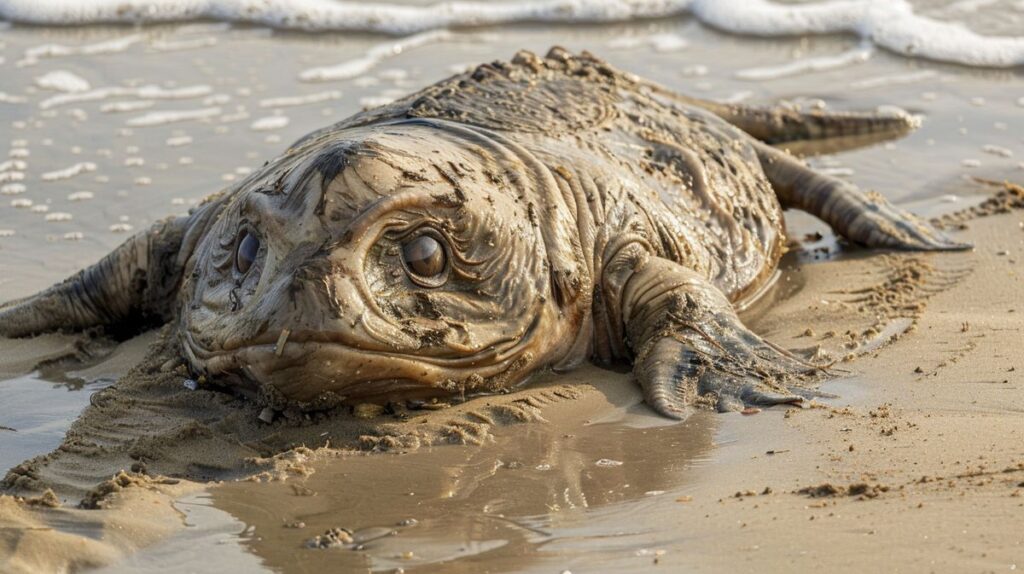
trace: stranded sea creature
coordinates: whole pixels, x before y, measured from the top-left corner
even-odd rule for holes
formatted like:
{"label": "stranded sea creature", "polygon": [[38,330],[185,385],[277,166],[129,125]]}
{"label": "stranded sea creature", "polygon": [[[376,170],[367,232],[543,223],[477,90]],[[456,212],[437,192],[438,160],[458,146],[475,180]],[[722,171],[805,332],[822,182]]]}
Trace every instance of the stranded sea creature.
{"label": "stranded sea creature", "polygon": [[813,170],[775,145],[863,138],[886,139],[907,133],[916,121],[902,112],[840,113],[727,105],[686,97],[615,69],[589,54],[573,55],[557,47],[544,58],[522,51],[511,62],[487,64],[304,137],[276,159],[182,217],[167,219],[126,242],[98,263],[41,293],[0,307],[0,335],[15,336],[100,326],[122,334],[170,320],[192,373],[268,403],[307,409],[505,391],[542,369],[567,370],[584,361],[629,360],[649,406],[663,415],[680,418],[701,404],[724,410],[801,401],[800,383],[820,369],[765,341],[743,325],[735,313],[770,285],[784,249],[783,207],[801,209],[818,216],[849,241],[870,247],[915,250],[951,250],[965,247],[875,195]]}

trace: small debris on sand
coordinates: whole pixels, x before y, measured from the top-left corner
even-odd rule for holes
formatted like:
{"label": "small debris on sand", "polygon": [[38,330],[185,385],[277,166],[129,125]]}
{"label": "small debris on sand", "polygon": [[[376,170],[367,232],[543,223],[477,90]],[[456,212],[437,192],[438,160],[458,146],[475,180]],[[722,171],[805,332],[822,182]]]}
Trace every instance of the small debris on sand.
{"label": "small debris on sand", "polygon": [[307,540],[306,547],[316,549],[328,549],[348,546],[354,542],[353,533],[349,530],[344,528],[336,527],[328,530],[323,534]]}
{"label": "small debris on sand", "polygon": [[275,413],[273,409],[269,407],[264,407],[258,415],[258,419],[263,422],[268,424],[272,423],[275,417]]}
{"label": "small debris on sand", "polygon": [[362,403],[353,407],[353,416],[362,419],[372,419],[380,416],[384,413],[385,409],[383,406],[377,404],[367,403]]}

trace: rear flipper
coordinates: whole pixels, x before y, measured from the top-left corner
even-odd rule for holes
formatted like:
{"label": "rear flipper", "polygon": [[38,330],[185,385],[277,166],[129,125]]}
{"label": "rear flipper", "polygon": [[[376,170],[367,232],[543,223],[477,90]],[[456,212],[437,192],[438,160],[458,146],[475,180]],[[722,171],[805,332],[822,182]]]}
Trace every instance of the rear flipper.
{"label": "rear flipper", "polygon": [[804,111],[782,106],[750,106],[712,102],[694,99],[691,104],[704,108],[763,142],[771,145],[790,148],[796,147],[810,153],[849,149],[902,137],[917,128],[920,122],[918,118],[904,111],[897,109],[873,112],[812,110]]}
{"label": "rear flipper", "polygon": [[683,419],[697,406],[715,407],[720,411],[735,411],[750,406],[767,406],[781,404],[797,404],[816,393],[792,385],[815,378],[824,371],[765,341],[744,326],[723,294],[698,274],[678,264],[664,259],[651,257],[633,269],[621,292],[627,339],[631,344],[634,355],[634,374],[643,390],[646,403],[659,413],[672,418]]}
{"label": "rear flipper", "polygon": [[652,97],[667,106],[681,105],[703,109],[715,115],[764,143],[785,148],[798,155],[811,155],[849,150],[903,137],[921,125],[919,118],[897,108],[872,112],[850,111],[802,110],[785,105],[757,106],[717,102],[680,94],[654,83],[642,81]]}
{"label": "rear flipper", "polygon": [[869,247],[927,251],[969,249],[971,245],[955,241],[917,217],[892,205],[876,193],[866,194],[852,184],[836,178],[817,173],[787,153],[763,144],[754,143],[761,165],[784,207],[801,209],[825,221],[836,232],[851,241]]}

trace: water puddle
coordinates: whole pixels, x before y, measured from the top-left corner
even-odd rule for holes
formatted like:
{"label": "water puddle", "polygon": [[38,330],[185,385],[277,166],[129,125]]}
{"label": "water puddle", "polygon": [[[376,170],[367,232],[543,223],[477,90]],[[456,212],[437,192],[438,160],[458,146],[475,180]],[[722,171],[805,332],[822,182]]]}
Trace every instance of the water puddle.
{"label": "water puddle", "polygon": [[264,572],[258,559],[242,547],[239,537],[247,534],[245,525],[228,514],[213,507],[208,494],[201,492],[183,498],[175,502],[175,507],[182,515],[186,528],[177,536],[132,555],[112,567],[100,569],[96,573],[121,574],[151,572],[171,573],[225,571]]}
{"label": "water puddle", "polygon": [[[712,413],[700,413],[684,423],[668,424],[641,406],[619,408],[595,421],[568,414],[570,420],[501,428],[493,442],[482,447],[438,447],[397,455],[344,455],[316,466],[311,476],[266,484],[232,483],[211,490],[213,504],[249,526],[242,543],[271,568],[292,571],[353,570],[392,571],[417,567],[417,571],[499,571],[528,569],[531,565],[562,569],[583,558],[590,564],[627,557],[648,566],[657,549],[672,542],[663,522],[694,482],[696,471],[710,459],[718,420]],[[323,536],[334,528],[335,537]]]}
{"label": "water puddle", "polygon": [[[6,470],[28,459],[51,451],[60,444],[67,429],[89,403],[92,394],[112,384],[142,357],[153,335],[145,334],[114,347],[94,344],[86,350],[76,343],[76,337],[51,336],[19,340],[0,340],[0,348],[4,355],[0,362],[0,446],[0,468]],[[93,353],[94,359],[78,360],[83,353]]]}
{"label": "water puddle", "polygon": [[46,380],[36,372],[26,376],[0,381],[0,391],[5,399],[0,404],[0,467],[8,469],[31,457],[48,452],[60,444],[65,432],[72,422],[87,405],[91,394],[109,385],[112,381],[102,380],[87,384],[73,385]]}

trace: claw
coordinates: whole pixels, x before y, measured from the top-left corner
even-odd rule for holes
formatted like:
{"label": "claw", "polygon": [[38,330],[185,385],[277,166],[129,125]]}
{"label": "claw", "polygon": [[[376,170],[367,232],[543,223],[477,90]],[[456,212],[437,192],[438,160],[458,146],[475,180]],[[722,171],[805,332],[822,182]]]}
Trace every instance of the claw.
{"label": "claw", "polygon": [[745,391],[742,397],[745,404],[751,406],[771,406],[783,404],[798,404],[803,402],[803,397],[793,394],[782,394],[762,391],[757,389],[748,387]]}
{"label": "claw", "polygon": [[[740,411],[753,406],[765,407],[784,404],[797,405],[814,396],[823,395],[809,389],[795,388],[791,390],[778,382],[812,378],[823,372],[821,368],[804,362],[764,341],[743,327],[735,316],[718,315],[715,319],[717,329],[699,330],[682,329],[680,333],[658,339],[636,365],[636,375],[643,389],[646,403],[660,415],[679,420],[687,418],[704,397],[717,396],[716,408],[719,412]],[[732,333],[733,337],[725,337],[723,333]],[[707,341],[712,335],[718,340]]]}
{"label": "claw", "polygon": [[904,250],[923,251],[950,251],[971,249],[974,245],[956,241],[943,232],[909,213],[886,204],[872,204],[877,210],[865,212],[862,217],[870,221],[872,228],[864,243],[869,246],[881,246]]}

